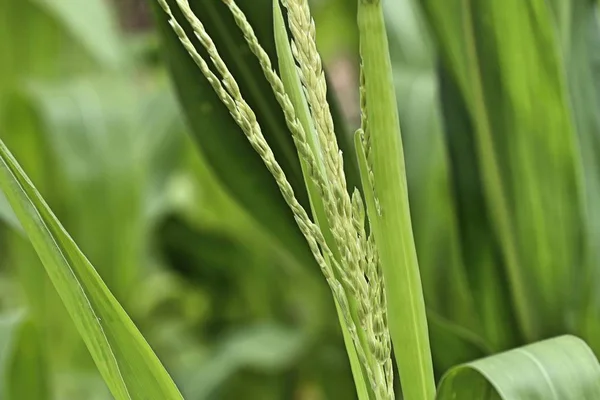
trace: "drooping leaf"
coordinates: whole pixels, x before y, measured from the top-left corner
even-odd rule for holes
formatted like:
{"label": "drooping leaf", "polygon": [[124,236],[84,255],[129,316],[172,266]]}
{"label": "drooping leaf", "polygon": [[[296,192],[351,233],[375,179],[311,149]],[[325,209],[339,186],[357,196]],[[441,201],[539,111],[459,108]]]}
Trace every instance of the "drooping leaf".
{"label": "drooping leaf", "polygon": [[485,400],[489,399],[516,400],[564,400],[595,399],[600,396],[600,364],[588,346],[582,340],[572,336],[562,336],[505,352],[456,367],[447,373],[441,381],[436,399],[442,400],[451,399],[472,399]]}
{"label": "drooping leaf", "polygon": [[95,270],[64,229],[6,147],[0,140],[0,187],[8,199],[42,262],[56,289],[88,348],[100,372],[115,398],[120,399],[181,399],[180,393],[158,359],[128,316],[102,281]]}

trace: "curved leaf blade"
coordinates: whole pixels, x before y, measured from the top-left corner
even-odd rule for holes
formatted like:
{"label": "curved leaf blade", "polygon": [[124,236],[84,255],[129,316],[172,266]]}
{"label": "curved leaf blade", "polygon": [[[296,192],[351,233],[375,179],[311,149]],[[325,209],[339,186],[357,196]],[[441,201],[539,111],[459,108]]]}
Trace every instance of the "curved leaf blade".
{"label": "curved leaf blade", "polygon": [[600,364],[587,344],[580,339],[573,336],[562,336],[512,350],[456,367],[447,373],[440,383],[437,399],[468,399],[553,400],[571,400],[596,399],[600,397]]}
{"label": "curved leaf blade", "polygon": [[0,186],[29,237],[49,276],[87,346],[102,376],[116,399],[182,399],[181,394],[160,362],[126,313],[102,281],[98,274],[64,229],[18,164],[2,141],[0,141]]}

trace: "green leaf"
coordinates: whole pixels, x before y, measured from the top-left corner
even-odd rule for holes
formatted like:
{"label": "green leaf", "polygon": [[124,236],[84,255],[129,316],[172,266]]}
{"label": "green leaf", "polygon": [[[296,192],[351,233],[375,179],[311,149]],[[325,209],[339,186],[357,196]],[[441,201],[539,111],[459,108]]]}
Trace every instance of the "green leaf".
{"label": "green leaf", "polygon": [[403,142],[405,150],[408,190],[415,241],[427,307],[443,317],[474,331],[479,331],[479,319],[475,311],[473,293],[469,285],[466,268],[461,250],[459,224],[455,201],[453,195],[448,152],[445,146],[435,55],[431,48],[430,39],[425,28],[422,13],[413,0],[398,0],[394,2],[383,3],[390,42],[390,49]]}
{"label": "green leaf", "polygon": [[[173,171],[163,164],[156,165],[149,157],[163,149],[160,137],[173,126],[178,115],[174,98],[165,94],[166,86],[149,82],[142,87],[138,81],[112,74],[101,78],[97,76],[73,79],[47,84],[36,81],[28,84],[21,95],[10,99],[6,122],[11,131],[2,136],[44,196],[95,267],[113,294],[126,305],[131,304],[133,287],[138,283],[141,270],[147,265],[142,246],[152,216],[147,211],[146,199],[158,202],[167,190],[156,188],[157,195],[143,196],[143,192],[154,179],[154,172],[149,166],[162,169],[161,174],[167,174]],[[30,245],[18,235],[10,235],[6,244],[10,267],[15,269],[25,292],[28,308],[43,331],[53,359],[73,365],[91,361],[77,332]],[[160,111],[145,108],[156,97],[161,97]]]}
{"label": "green leaf", "polygon": [[[0,67],[0,102],[7,92],[20,83],[20,78],[24,76],[51,76],[56,73],[58,46],[59,41],[64,38],[63,32],[58,24],[50,17],[29,1],[11,0],[0,3],[0,52],[3,56],[3,62]],[[0,118],[3,112],[0,107]]]}
{"label": "green leaf", "polygon": [[[387,35],[384,23],[384,15],[381,2],[359,1],[358,18],[367,107],[366,114],[372,145],[372,160],[365,160],[365,152],[359,149],[362,182],[367,191],[371,191],[366,200],[370,225],[373,231],[385,280],[389,330],[400,375],[403,395],[406,400],[432,399],[435,394],[434,380],[425,305],[412,227],[408,197],[403,149]],[[373,194],[379,201],[380,209],[373,207],[373,202],[367,199]],[[372,171],[374,186],[370,188],[368,175]],[[372,170],[366,171],[369,162]]]}
{"label": "green leaf", "polygon": [[51,394],[48,377],[47,362],[37,329],[29,318],[23,313],[0,316],[0,399],[16,399],[49,400]]}
{"label": "green leaf", "polygon": [[590,348],[581,340],[572,336],[563,336],[533,344],[459,366],[448,372],[440,383],[437,399],[473,399],[536,400],[564,400],[597,399],[600,395],[600,365]]}
{"label": "green leaf", "polygon": [[3,143],[0,140],[0,187],[6,196],[29,237],[49,276],[87,346],[102,376],[116,399],[181,399],[180,393],[160,362],[126,313],[102,281],[93,267],[77,247]]}
{"label": "green leaf", "polygon": [[599,64],[596,50],[600,44],[600,31],[598,16],[595,12],[596,5],[592,2],[572,1],[566,17],[559,12],[565,13],[567,10],[557,8],[560,2],[555,2],[555,11],[559,20],[563,21],[571,29],[566,35],[570,40],[564,44],[563,52],[569,87],[570,97],[578,138],[584,177],[586,244],[588,250],[586,262],[586,272],[580,275],[580,285],[587,289],[577,291],[577,311],[582,310],[583,323],[581,329],[581,335],[597,354],[600,354],[600,322],[598,318],[598,310],[600,310],[600,271],[598,267],[600,260],[600,252],[596,244],[600,238],[600,209],[596,206],[600,200],[600,85],[598,78]]}
{"label": "green leaf", "polygon": [[[582,197],[579,158],[560,51],[560,41],[547,0],[511,0],[500,3],[480,0],[421,0],[440,48],[443,66],[456,82],[460,96],[452,101],[464,103],[472,126],[476,160],[468,160],[476,168],[493,234],[500,248],[520,333],[528,342],[566,330],[568,325],[567,316],[573,305],[573,288],[582,272]],[[463,151],[458,157],[466,157]]]}
{"label": "green leaf", "polygon": [[475,149],[472,124],[455,81],[443,67],[439,69],[440,97],[444,119],[445,133],[447,150],[449,154],[452,188],[455,198],[456,212],[460,228],[460,244],[471,289],[483,336],[495,351],[502,351],[518,345],[512,304],[508,301],[510,294],[506,276],[496,238],[486,211],[486,204],[482,192],[478,168],[477,154]]}

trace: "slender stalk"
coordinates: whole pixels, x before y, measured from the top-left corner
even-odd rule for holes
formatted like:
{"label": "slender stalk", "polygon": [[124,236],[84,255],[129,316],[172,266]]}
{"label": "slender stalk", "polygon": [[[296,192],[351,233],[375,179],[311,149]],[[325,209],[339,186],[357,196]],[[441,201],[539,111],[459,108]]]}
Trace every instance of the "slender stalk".
{"label": "slender stalk", "polygon": [[[305,133],[307,141],[315,157],[316,168],[325,176],[321,150],[315,130],[308,105],[304,96],[302,85],[296,71],[296,67],[286,30],[282,12],[278,0],[273,0],[273,6],[275,41],[276,45],[282,82]],[[302,154],[299,155],[306,185],[309,195],[312,212],[315,222],[319,227],[334,256],[338,260],[342,259],[340,255],[332,234],[323,199],[316,184],[311,177],[310,168]],[[370,396],[364,372],[352,338],[338,301],[334,296],[335,305],[351,367],[353,377],[359,400],[369,400]],[[330,266],[332,261],[328,256],[324,259]]]}
{"label": "slender stalk", "polygon": [[393,343],[405,400],[427,400],[435,398],[435,387],[424,300],[410,218],[404,162],[398,114],[386,33],[381,0],[359,0],[358,19],[363,67],[369,137],[369,147],[364,152],[369,158],[361,163],[373,173],[374,196],[381,210],[374,209],[375,200],[366,202],[385,280],[390,334]]}

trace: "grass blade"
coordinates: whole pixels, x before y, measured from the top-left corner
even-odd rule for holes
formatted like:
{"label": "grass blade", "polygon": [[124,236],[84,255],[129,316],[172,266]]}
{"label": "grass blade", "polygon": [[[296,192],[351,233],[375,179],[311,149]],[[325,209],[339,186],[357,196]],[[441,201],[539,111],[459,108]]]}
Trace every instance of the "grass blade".
{"label": "grass blade", "polygon": [[415,0],[398,0],[383,3],[390,45],[390,49],[405,156],[411,217],[426,303],[434,366],[437,375],[460,363],[480,358],[491,353],[482,350],[477,336],[482,335],[481,322],[474,303],[474,290],[469,285],[467,264],[461,247],[460,232],[465,223],[459,217],[450,171],[451,165],[444,135],[437,70],[437,58],[424,22],[422,11]]}
{"label": "grass blade", "polygon": [[444,140],[443,124],[439,107],[439,94],[436,70],[436,60],[422,23],[422,17],[413,0],[400,0],[394,3],[384,3],[384,7],[390,40],[390,48],[405,153],[409,198],[417,251],[423,282],[427,307],[446,317],[473,330],[478,325],[459,241],[459,225],[449,175],[449,162]]}
{"label": "grass blade", "polygon": [[563,336],[533,344],[459,366],[451,370],[441,381],[437,398],[441,400],[452,399],[470,399],[543,400],[567,400],[596,399],[600,397],[600,365],[590,348],[581,340],[572,336]]}
{"label": "grass blade", "polygon": [[481,184],[493,233],[500,246],[521,336],[529,342],[563,331],[568,325],[566,314],[572,306],[573,294],[568,288],[575,284],[582,265],[581,195],[579,161],[560,53],[560,39],[547,1],[541,0],[512,0],[501,3],[477,0],[454,0],[450,1],[422,0],[441,50],[443,64],[457,82],[461,97],[465,104],[474,128],[474,139]]}
{"label": "grass blade", "polygon": [[440,96],[444,117],[446,143],[451,162],[450,166],[457,213],[460,223],[460,232],[461,246],[470,283],[473,293],[482,331],[485,338],[495,351],[503,351],[520,345],[518,329],[505,329],[515,326],[515,321],[513,305],[506,299],[510,299],[510,288],[506,285],[497,283],[507,281],[505,269],[500,256],[501,252],[489,217],[479,175],[477,154],[472,122],[455,80],[445,68],[439,68]]}
{"label": "grass blade", "polygon": [[373,190],[381,206],[381,213],[368,206],[371,202],[367,200],[369,218],[375,237],[384,276],[388,308],[389,329],[399,370],[403,393],[406,400],[425,400],[434,398],[435,392],[431,354],[423,294],[411,224],[401,136],[386,32],[383,20],[382,1],[359,0],[358,18],[367,103],[367,118],[372,139],[372,167],[375,188],[370,188],[363,177],[363,184],[367,190]]}
{"label": "grass blade", "polygon": [[1,140],[0,143],[0,187],[6,196],[22,225],[88,348],[102,376],[116,399],[182,399],[180,393],[160,362],[126,313],[102,281],[96,271],[66,232]]}

